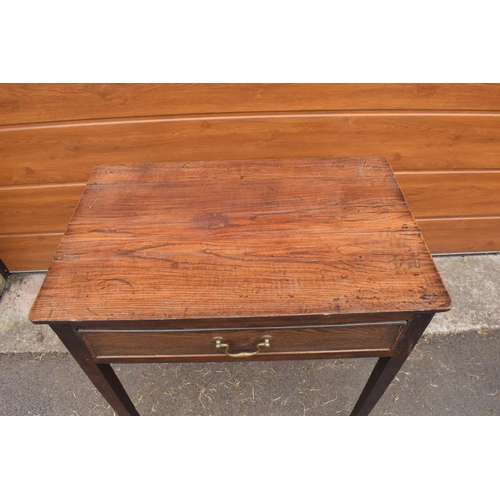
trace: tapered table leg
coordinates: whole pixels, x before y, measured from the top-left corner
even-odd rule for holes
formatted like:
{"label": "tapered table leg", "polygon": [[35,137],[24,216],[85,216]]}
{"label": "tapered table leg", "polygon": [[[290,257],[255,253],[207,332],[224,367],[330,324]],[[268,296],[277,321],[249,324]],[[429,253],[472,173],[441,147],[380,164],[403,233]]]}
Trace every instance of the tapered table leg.
{"label": "tapered table leg", "polygon": [[422,314],[416,316],[407,327],[403,333],[397,345],[393,356],[380,358],[376,364],[358,400],[351,413],[351,416],[365,416],[369,414],[399,371],[430,322],[434,314]]}
{"label": "tapered table leg", "polygon": [[91,355],[87,347],[75,331],[68,325],[58,325],[50,324],[51,328],[53,329],[70,353],[75,359],[94,385],[118,415],[127,416],[138,416],[139,414],[112,368],[109,364],[96,364],[93,360]]}

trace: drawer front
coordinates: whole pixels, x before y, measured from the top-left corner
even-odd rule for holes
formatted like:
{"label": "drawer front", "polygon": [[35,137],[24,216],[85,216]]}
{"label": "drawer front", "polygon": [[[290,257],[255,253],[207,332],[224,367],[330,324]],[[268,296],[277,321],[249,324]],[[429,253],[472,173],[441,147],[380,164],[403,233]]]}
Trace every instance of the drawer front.
{"label": "drawer front", "polygon": [[380,354],[390,353],[407,321],[394,322],[335,325],[325,325],[304,327],[202,330],[164,330],[148,331],[114,330],[102,331],[80,330],[80,334],[90,349],[95,360],[109,360],[121,358],[149,358],[201,356],[227,358],[235,357],[244,358],[255,356],[260,358],[274,354],[303,353],[324,353],[373,351]]}

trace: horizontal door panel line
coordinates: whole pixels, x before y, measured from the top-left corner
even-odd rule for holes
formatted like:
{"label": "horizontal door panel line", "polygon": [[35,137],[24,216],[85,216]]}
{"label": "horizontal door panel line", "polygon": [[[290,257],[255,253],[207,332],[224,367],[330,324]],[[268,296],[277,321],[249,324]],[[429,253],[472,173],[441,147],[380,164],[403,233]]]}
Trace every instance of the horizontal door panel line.
{"label": "horizontal door panel line", "polygon": [[[392,168],[397,177],[409,175],[439,175],[443,174],[450,175],[479,174],[500,174],[500,167],[497,169],[468,169],[446,170],[430,170],[400,171],[396,168]],[[48,183],[20,184],[4,185],[0,185],[0,191],[19,190],[24,189],[45,188],[78,187],[86,187],[86,182],[70,182]],[[271,157],[269,161],[275,161]],[[110,165],[114,165],[113,163],[109,163]]]}
{"label": "horizontal door panel line", "polygon": [[87,183],[81,182],[63,182],[61,183],[40,183],[34,184],[12,185],[0,185],[0,191],[19,190],[26,189],[41,188],[39,189],[53,188],[80,187],[85,187]]}
{"label": "horizontal door panel line", "polygon": [[489,216],[453,216],[447,217],[443,216],[429,217],[416,218],[417,225],[419,222],[434,221],[432,222],[441,221],[445,222],[448,221],[457,221],[464,220],[468,221],[479,220],[496,220],[500,219],[500,212],[499,215]]}
{"label": "horizontal door panel line", "polygon": [[[396,177],[407,175],[440,175],[444,174],[448,175],[475,174],[500,174],[500,167],[497,169],[466,169],[444,170],[408,170],[400,171],[396,168],[393,168]],[[59,182],[55,183],[22,184],[6,184],[0,185],[0,191],[5,191],[17,189],[55,188],[76,186],[85,187],[87,183],[83,182]],[[269,160],[274,160],[273,158],[269,158]],[[110,163],[110,165],[114,165],[114,163]]]}
{"label": "horizontal door panel line", "polygon": [[5,238],[13,238],[26,237],[49,236],[63,236],[64,232],[59,232],[61,231],[56,232],[50,231],[45,232],[41,231],[42,232],[35,232],[37,233],[32,232],[22,233],[10,233],[0,234],[0,239]]}
{"label": "horizontal door panel line", "polygon": [[453,112],[447,111],[390,111],[375,111],[371,112],[363,111],[320,111],[316,112],[306,111],[247,113],[200,114],[186,115],[169,115],[161,117],[150,116],[146,117],[116,118],[110,118],[87,120],[82,120],[15,125],[0,125],[0,132],[56,128],[94,126],[119,125],[141,124],[171,122],[203,121],[240,120],[265,119],[281,119],[286,118],[290,119],[313,118],[344,118],[369,117],[373,118],[382,117],[393,117],[397,118],[416,117],[485,117],[500,118],[500,111],[482,111],[478,112],[462,111]]}
{"label": "horizontal door panel line", "polygon": [[433,257],[457,256],[465,255],[469,256],[488,255],[496,255],[500,253],[500,249],[496,250],[474,251],[475,250],[467,251],[468,250],[454,252],[444,251],[430,252]]}
{"label": "horizontal door panel line", "polygon": [[500,173],[500,166],[499,168],[471,169],[463,168],[465,169],[441,170],[410,170],[398,171],[397,168],[393,168],[393,170],[397,175],[397,177],[405,175],[439,175],[443,174],[450,175],[473,174],[477,174]]}
{"label": "horizontal door panel line", "polygon": [[302,117],[321,116],[367,116],[374,117],[397,116],[405,117],[412,116],[448,116],[461,117],[468,116],[472,117],[499,116],[500,110],[443,110],[421,109],[410,110],[401,108],[402,109],[325,109],[319,110],[299,109],[272,111],[244,111],[173,114],[116,116],[88,118],[69,120],[55,120],[36,122],[10,123],[0,124],[0,130],[16,130],[46,128],[56,128],[62,126],[71,126],[99,124],[112,124],[120,122],[133,123],[138,121],[148,123],[160,121],[183,121],[213,119],[251,118],[273,118],[294,117],[298,115]]}

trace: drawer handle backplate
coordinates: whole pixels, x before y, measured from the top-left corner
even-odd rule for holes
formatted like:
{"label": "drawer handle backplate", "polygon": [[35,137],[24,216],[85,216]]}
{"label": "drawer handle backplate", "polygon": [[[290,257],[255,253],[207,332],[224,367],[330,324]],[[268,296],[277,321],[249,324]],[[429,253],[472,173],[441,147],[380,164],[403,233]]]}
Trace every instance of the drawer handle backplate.
{"label": "drawer handle backplate", "polygon": [[261,348],[268,348],[271,346],[270,343],[271,336],[264,336],[261,340],[256,347],[256,351],[252,352],[248,352],[230,353],[229,350],[230,349],[229,344],[226,343],[222,337],[214,337],[215,343],[215,348],[220,349],[225,348],[225,355],[236,358],[245,358],[253,356],[260,353]]}

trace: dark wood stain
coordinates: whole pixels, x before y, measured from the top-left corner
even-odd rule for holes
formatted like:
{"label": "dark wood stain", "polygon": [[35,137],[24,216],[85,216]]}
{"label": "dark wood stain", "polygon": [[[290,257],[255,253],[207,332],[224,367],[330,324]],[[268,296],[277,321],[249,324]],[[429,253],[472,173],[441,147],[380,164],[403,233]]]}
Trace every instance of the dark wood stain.
{"label": "dark wood stain", "polygon": [[381,159],[305,159],[282,161],[191,162],[169,165],[103,166],[95,169],[47,275],[42,293],[36,301],[31,314],[34,322],[50,317],[51,321],[120,320],[191,320],[207,317],[239,317],[305,315],[328,315],[446,309],[449,305],[448,296],[388,163]]}
{"label": "dark wood stain", "polygon": [[380,354],[389,353],[406,321],[389,323],[309,326],[290,328],[232,329],[215,330],[145,331],[126,331],[114,330],[108,331],[80,330],[81,335],[91,350],[96,361],[103,358],[115,357],[117,359],[134,357],[141,358],[149,357],[153,360],[158,360],[163,358],[212,354],[223,360],[225,354],[216,351],[214,338],[219,337],[230,343],[232,350],[244,352],[251,352],[259,341],[265,336],[270,338],[270,347],[262,351],[256,358],[264,358],[270,354],[286,352],[307,353],[348,351],[352,354],[358,351],[376,351]]}
{"label": "dark wood stain", "polygon": [[352,414],[367,415],[397,372],[435,312],[449,310],[451,301],[388,162],[382,158],[259,160],[121,165],[103,165],[95,168],[61,242],[29,317],[35,323],[49,323],[99,390],[119,415],[137,413],[108,363],[117,362],[234,361],[216,346],[216,338],[222,338],[232,353],[256,353],[256,345],[269,338],[269,345],[249,359],[262,360],[377,356],[381,359]]}

